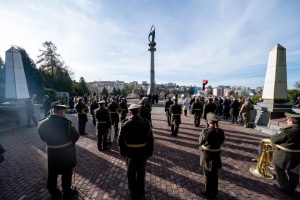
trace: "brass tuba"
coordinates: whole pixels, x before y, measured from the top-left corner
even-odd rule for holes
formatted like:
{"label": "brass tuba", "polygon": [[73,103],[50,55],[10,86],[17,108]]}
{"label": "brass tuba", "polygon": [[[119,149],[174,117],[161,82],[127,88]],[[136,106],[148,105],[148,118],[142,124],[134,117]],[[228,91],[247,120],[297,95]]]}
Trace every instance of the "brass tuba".
{"label": "brass tuba", "polygon": [[116,110],[117,113],[120,114],[121,114],[123,110],[122,109],[121,107],[118,107]]}
{"label": "brass tuba", "polygon": [[81,111],[82,114],[88,114],[89,113],[89,109],[87,105],[84,105],[84,106]]}
{"label": "brass tuba", "polygon": [[272,174],[269,171],[269,169],[274,169],[274,167],[272,164],[272,160],[274,152],[274,146],[270,139],[263,139],[260,143],[259,147],[261,148],[261,152],[258,156],[257,163],[256,167],[251,167],[249,170],[252,174],[258,177],[266,179],[272,179],[274,178]]}

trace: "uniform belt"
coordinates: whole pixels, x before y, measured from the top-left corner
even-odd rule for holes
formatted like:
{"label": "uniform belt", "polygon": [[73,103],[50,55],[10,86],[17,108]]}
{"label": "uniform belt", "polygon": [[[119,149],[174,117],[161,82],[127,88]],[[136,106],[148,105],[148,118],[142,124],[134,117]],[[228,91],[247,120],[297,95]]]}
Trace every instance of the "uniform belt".
{"label": "uniform belt", "polygon": [[118,113],[116,112],[108,112],[111,113]]}
{"label": "uniform belt", "polygon": [[98,121],[98,123],[107,123],[107,121]]}
{"label": "uniform belt", "polygon": [[286,148],[280,145],[277,145],[275,146],[285,151],[290,152],[300,153],[300,150],[295,150]]}
{"label": "uniform belt", "polygon": [[171,114],[174,115],[182,115],[180,114]]}
{"label": "uniform belt", "polygon": [[142,147],[146,146],[147,143],[143,143],[145,144],[126,144],[127,147],[134,148]]}
{"label": "uniform belt", "polygon": [[53,149],[59,148],[63,148],[68,146],[72,144],[74,142],[70,141],[69,142],[61,145],[47,145],[48,148],[55,148]]}
{"label": "uniform belt", "polygon": [[222,150],[220,149],[212,149],[207,147],[203,145],[201,146],[202,148],[203,149],[207,151],[214,152],[218,152]]}

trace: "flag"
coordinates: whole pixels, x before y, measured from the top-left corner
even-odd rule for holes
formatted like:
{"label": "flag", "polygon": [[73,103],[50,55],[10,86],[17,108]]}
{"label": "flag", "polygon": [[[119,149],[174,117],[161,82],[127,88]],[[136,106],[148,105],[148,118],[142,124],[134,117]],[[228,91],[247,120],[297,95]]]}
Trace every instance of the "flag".
{"label": "flag", "polygon": [[198,91],[198,89],[195,84],[194,91],[194,95],[196,95]]}
{"label": "flag", "polygon": [[203,90],[205,90],[205,86],[208,82],[208,80],[203,80],[205,79],[202,80]]}

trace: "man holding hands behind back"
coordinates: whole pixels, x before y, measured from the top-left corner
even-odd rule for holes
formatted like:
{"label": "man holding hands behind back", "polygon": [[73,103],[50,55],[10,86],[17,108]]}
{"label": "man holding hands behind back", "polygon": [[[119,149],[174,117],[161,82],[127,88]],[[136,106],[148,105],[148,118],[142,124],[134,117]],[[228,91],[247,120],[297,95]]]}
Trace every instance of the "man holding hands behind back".
{"label": "man holding hands behind back", "polygon": [[121,128],[120,133],[118,139],[118,144],[120,151],[121,155],[126,158],[128,185],[130,193],[132,200],[139,200],[144,199],[145,193],[144,186],[145,178],[145,174],[146,160],[152,156],[153,150],[153,144],[154,142],[151,125],[150,121],[146,119],[140,117],[140,106],[136,104],[132,104],[128,109],[130,112],[130,118],[126,119],[121,122]]}
{"label": "man holding hands behind back", "polygon": [[285,112],[285,116],[287,117],[287,121],[288,127],[279,130],[278,134],[272,135],[270,139],[273,144],[275,144],[275,150],[273,158],[272,163],[275,167],[276,174],[279,185],[273,183],[273,187],[281,191],[286,193],[292,197],[294,193],[299,181],[300,161],[300,115],[297,113],[289,113]]}
{"label": "man holding hands behind back", "polygon": [[38,132],[42,140],[47,143],[48,167],[48,175],[47,188],[51,196],[51,199],[59,199],[62,193],[57,187],[57,178],[59,174],[61,174],[63,193],[63,199],[68,199],[77,193],[76,190],[71,188],[71,185],[73,170],[77,163],[75,143],[79,140],[79,134],[72,122],[64,117],[67,106],[59,104],[61,102],[56,102],[52,104],[53,110],[53,114],[41,121],[38,126]]}

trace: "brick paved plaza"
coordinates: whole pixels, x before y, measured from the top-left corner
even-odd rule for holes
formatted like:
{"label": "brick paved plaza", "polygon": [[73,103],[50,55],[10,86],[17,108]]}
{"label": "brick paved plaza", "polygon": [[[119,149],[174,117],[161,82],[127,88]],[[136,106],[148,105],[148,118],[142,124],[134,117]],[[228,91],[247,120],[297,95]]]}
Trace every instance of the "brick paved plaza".
{"label": "brick paved plaza", "polygon": [[[146,182],[146,199],[204,199],[199,187],[203,187],[203,179],[202,170],[199,165],[198,137],[200,132],[204,127],[204,121],[201,121],[201,127],[193,127],[193,116],[182,117],[182,123],[177,137],[171,137],[170,128],[167,124],[163,106],[165,102],[160,100],[159,104],[155,104],[152,111],[153,131],[155,142],[154,154],[147,163]],[[22,199],[26,200],[43,199],[50,199],[46,186],[47,174],[46,150],[44,142],[40,140],[37,129],[33,127],[8,131],[0,133],[0,142],[7,151],[4,155],[6,159],[0,166],[0,200]],[[249,171],[249,167],[256,164],[252,159],[257,157],[257,147],[261,139],[270,137],[263,133],[237,125],[233,125],[226,121],[221,121],[219,126],[225,130],[226,139],[221,152],[223,168],[219,173],[219,188],[218,199],[292,199],[273,188],[272,184],[278,182],[274,180],[263,180],[252,175]],[[81,136],[77,144],[78,165],[75,169],[75,179],[73,185],[79,189],[80,195],[77,199],[129,199],[129,194],[126,176],[126,168],[124,160],[119,154],[116,141],[109,151],[98,152],[94,130],[90,116],[87,126],[88,136]],[[67,115],[73,122],[77,126],[76,115]],[[299,185],[294,199],[300,199],[300,188]],[[129,103],[136,102],[138,100],[130,100]]]}

